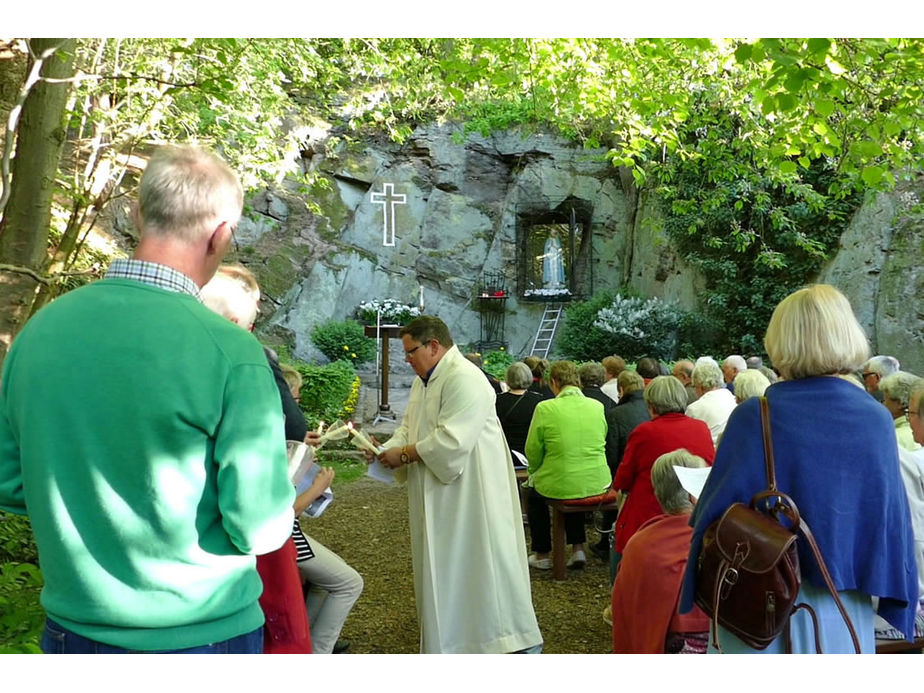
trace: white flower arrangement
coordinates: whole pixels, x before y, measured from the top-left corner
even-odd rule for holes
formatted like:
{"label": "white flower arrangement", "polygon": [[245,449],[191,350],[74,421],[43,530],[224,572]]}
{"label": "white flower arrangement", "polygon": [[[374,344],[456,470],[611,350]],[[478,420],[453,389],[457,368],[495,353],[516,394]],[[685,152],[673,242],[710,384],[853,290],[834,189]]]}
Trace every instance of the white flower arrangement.
{"label": "white flower arrangement", "polygon": [[529,297],[546,298],[557,298],[570,297],[571,293],[569,289],[565,288],[544,288],[540,289],[528,289],[524,291],[523,296],[529,298]]}
{"label": "white flower arrangement", "polygon": [[375,325],[380,312],[381,323],[386,324],[396,323],[405,324],[420,314],[419,307],[401,302],[395,299],[388,298],[383,300],[375,299],[361,302],[356,310],[357,316],[361,321],[371,325]]}

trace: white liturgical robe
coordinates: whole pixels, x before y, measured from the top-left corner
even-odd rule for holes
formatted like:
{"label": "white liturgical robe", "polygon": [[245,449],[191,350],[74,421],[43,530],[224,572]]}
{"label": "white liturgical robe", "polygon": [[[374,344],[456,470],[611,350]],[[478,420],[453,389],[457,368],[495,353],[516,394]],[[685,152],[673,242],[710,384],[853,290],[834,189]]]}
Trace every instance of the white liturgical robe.
{"label": "white liturgical robe", "polygon": [[532,605],[527,554],[517,485],[509,450],[495,412],[494,392],[484,374],[453,346],[436,365],[426,386],[419,377],[414,380],[404,420],[385,447],[415,444],[420,461],[398,469],[395,478],[407,481],[415,593],[423,653],[506,653],[533,647],[543,642]]}

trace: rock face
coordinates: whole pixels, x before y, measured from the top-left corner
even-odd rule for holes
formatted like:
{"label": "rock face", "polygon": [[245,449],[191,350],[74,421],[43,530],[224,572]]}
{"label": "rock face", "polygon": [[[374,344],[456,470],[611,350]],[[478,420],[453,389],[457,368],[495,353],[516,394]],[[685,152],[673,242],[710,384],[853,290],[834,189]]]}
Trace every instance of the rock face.
{"label": "rock face", "polygon": [[856,314],[870,338],[872,353],[895,356],[900,362],[903,369],[924,377],[924,292],[924,271],[921,266],[924,255],[924,217],[913,208],[919,204],[924,193],[924,180],[900,184],[894,193],[878,195],[860,209],[842,236],[838,253],[820,273],[819,281],[837,286],[847,295]]}
{"label": "rock face", "polygon": [[[604,158],[605,150],[582,150],[552,135],[507,133],[485,137],[448,126],[432,126],[420,128],[405,144],[370,141],[323,156],[325,132],[315,129],[302,166],[321,175],[310,191],[294,188],[265,191],[249,200],[249,218],[238,228],[239,258],[255,270],[268,297],[262,306],[264,331],[286,336],[297,356],[312,361],[325,361],[309,340],[313,327],[327,320],[351,318],[361,300],[393,298],[417,306],[422,286],[425,313],[439,315],[449,326],[458,345],[474,345],[493,336],[482,334],[482,306],[502,307],[505,329],[501,338],[515,357],[529,354],[544,304],[523,296],[536,277],[523,271],[534,249],[521,242],[537,218],[569,222],[562,209],[577,210],[581,241],[572,250],[574,285],[584,295],[628,285],[649,296],[657,296],[694,310],[704,280],[684,262],[660,230],[656,199],[635,190],[631,177]],[[840,249],[817,279],[843,289],[869,334],[874,352],[896,355],[906,369],[924,375],[922,311],[919,305],[924,220],[910,212],[923,186],[918,182],[874,199],[860,210],[842,237]],[[497,275],[505,290],[505,301],[479,300],[486,273]],[[409,374],[399,342],[392,342],[392,373]]]}
{"label": "rock face", "polygon": [[[528,354],[541,316],[543,304],[521,300],[518,291],[517,228],[527,214],[537,218],[567,200],[582,209],[584,228],[592,230],[582,288],[588,294],[603,288],[618,289],[626,272],[623,261],[633,209],[629,209],[617,170],[604,158],[605,150],[582,150],[550,135],[506,133],[488,138],[462,134],[450,127],[421,128],[405,145],[371,144],[361,151],[345,151],[319,164],[337,198],[332,215],[324,205],[321,214],[340,221],[325,237],[332,245],[312,263],[282,299],[270,322],[293,333],[296,354],[305,359],[322,360],[310,342],[310,330],[321,321],[348,318],[362,300],[393,298],[416,306],[423,286],[425,312],[438,315],[449,325],[458,344],[474,344],[481,341],[480,291],[485,272],[500,273],[505,288],[503,340],[514,355]],[[262,196],[254,210],[268,209],[267,196]],[[278,211],[270,216],[277,221],[285,217]],[[255,221],[254,228],[264,228],[264,221]],[[265,229],[252,237],[264,239]]]}

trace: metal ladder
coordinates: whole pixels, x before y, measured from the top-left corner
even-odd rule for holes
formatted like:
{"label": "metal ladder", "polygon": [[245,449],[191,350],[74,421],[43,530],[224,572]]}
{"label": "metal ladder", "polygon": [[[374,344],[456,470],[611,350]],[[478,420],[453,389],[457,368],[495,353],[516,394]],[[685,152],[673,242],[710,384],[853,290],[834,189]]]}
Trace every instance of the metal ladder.
{"label": "metal ladder", "polygon": [[542,317],[529,355],[547,359],[562,311],[561,304],[546,303]]}

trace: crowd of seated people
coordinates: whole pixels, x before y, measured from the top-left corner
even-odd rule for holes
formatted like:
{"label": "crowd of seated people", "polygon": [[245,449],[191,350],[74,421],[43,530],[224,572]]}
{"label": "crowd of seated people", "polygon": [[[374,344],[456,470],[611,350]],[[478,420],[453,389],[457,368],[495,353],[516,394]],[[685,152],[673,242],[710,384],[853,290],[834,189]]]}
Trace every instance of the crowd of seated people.
{"label": "crowd of seated people", "polygon": [[[881,550],[884,556],[900,556],[906,536],[912,541],[916,568],[914,621],[909,621],[897,587],[876,606],[883,616],[859,607],[868,584],[847,593],[850,613],[864,632],[862,650],[870,652],[877,638],[901,639],[910,627],[919,638],[924,634],[924,424],[919,423],[924,403],[924,379],[901,370],[897,358],[884,355],[860,358],[837,344],[799,346],[822,365],[790,363],[800,338],[786,321],[786,313],[800,310],[800,306],[786,305],[771,337],[776,358],[730,355],[720,363],[708,356],[669,363],[671,376],[664,376],[665,364],[647,356],[634,366],[615,354],[578,367],[579,381],[568,387],[552,377],[551,393],[560,410],[548,403],[538,406],[527,429],[546,443],[551,431],[577,431],[577,423],[593,422],[595,440],[600,427],[598,416],[568,414],[566,388],[607,404],[598,391],[616,403],[604,408],[605,459],[613,488],[624,494],[620,511],[605,517],[599,541],[589,547],[598,558],[609,561],[613,597],[603,616],[613,629],[613,652],[705,653],[707,617],[682,598],[682,587],[689,588],[691,538],[696,546],[707,518],[725,508],[729,484],[724,481],[721,496],[707,485],[704,507],[694,512],[695,500],[681,488],[671,466],[711,465],[714,460],[729,459],[761,441],[760,430],[751,427],[755,410],[749,400],[769,395],[775,416],[787,430],[777,434],[784,449],[795,443],[794,453],[778,453],[777,465],[812,511],[812,518],[826,531],[824,510],[828,497],[795,477],[806,473],[800,460],[831,458],[824,446],[804,438],[807,428],[789,442],[795,420],[777,411],[806,405],[800,425],[811,415],[829,422],[842,403],[830,402],[829,412],[799,395],[787,402],[797,389],[825,385],[825,375],[834,375],[866,390],[883,408],[878,410],[851,398],[847,408],[856,413],[862,407],[868,417],[884,408],[895,433],[884,441],[858,427],[848,432],[855,448],[878,449],[876,465],[897,457],[901,471],[883,486],[866,490],[887,495],[902,488],[909,510],[906,524]],[[529,562],[533,568],[550,568],[549,514],[543,498],[585,497],[599,493],[599,482],[562,491],[576,460],[596,459],[596,453],[580,452],[576,441],[548,455],[534,451],[530,463],[550,464],[546,471],[558,469],[554,487],[543,481],[533,491],[533,516],[529,525],[534,547]],[[532,387],[539,391],[550,370],[539,361],[530,370],[523,366],[513,399],[528,391],[527,370],[532,371]],[[566,540],[573,545],[570,566],[586,562],[576,514],[571,516]],[[806,597],[824,608],[825,597],[812,567],[804,568],[803,589]],[[852,560],[842,547],[828,540],[821,551],[838,566]],[[802,300],[831,301],[834,314],[846,305],[825,290]],[[750,651],[726,632],[722,633],[723,651]],[[808,652],[808,628],[797,623],[796,646]],[[830,634],[822,637],[824,647],[840,652],[845,644]],[[751,475],[738,492],[744,502],[761,488],[742,490],[756,479]],[[827,612],[821,619],[823,630],[836,627]],[[900,522],[900,512],[890,514],[884,522]],[[748,403],[747,415],[736,413]],[[854,537],[867,531],[854,527]],[[498,405],[499,415],[509,405]]]}

